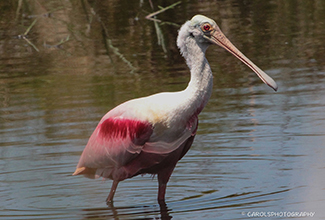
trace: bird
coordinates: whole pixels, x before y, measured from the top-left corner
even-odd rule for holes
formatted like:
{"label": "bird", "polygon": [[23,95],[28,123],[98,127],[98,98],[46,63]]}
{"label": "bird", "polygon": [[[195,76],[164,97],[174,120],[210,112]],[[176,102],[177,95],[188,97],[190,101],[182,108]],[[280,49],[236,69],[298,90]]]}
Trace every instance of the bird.
{"label": "bird", "polygon": [[163,92],[140,98],[129,100],[117,106],[104,115],[97,125],[81,155],[75,171],[72,175],[83,175],[89,178],[96,178],[100,177],[113,180],[110,191],[106,200],[107,204],[112,203],[119,182],[141,174],[148,174],[157,175],[158,183],[158,194],[157,199],[159,203],[165,202],[166,186],[177,163],[189,150],[194,140],[198,127],[198,116],[206,105],[211,95],[213,86],[213,75],[209,64],[205,56],[205,52],[210,45],[218,45],[227,50],[254,71],[262,81],[276,91],[278,87],[274,80],[265,73],[244,55],[227,39],[218,26],[215,21],[203,15],[195,15],[192,19],[185,22],[178,31],[177,45],[190,70],[190,80],[185,90],[174,92]]}

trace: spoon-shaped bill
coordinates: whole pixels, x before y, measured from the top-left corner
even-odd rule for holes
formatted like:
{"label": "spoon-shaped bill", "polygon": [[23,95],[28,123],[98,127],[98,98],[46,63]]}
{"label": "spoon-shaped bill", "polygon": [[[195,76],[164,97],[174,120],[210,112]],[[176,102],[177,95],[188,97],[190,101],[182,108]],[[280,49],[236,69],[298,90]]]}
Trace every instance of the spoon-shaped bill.
{"label": "spoon-shaped bill", "polygon": [[257,66],[251,61],[233,45],[226,37],[221,31],[219,28],[213,31],[208,38],[211,42],[218,45],[222,47],[231,53],[240,60],[253,70],[263,82],[272,88],[276,91],[277,91],[278,87],[275,81]]}

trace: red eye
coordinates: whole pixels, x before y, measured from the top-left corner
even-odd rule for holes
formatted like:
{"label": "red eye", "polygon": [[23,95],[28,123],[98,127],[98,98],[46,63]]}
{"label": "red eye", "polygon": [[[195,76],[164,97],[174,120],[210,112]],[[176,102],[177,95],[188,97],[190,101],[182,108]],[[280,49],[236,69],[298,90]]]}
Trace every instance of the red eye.
{"label": "red eye", "polygon": [[211,25],[204,25],[203,28],[205,31],[209,31],[211,27],[209,26]]}

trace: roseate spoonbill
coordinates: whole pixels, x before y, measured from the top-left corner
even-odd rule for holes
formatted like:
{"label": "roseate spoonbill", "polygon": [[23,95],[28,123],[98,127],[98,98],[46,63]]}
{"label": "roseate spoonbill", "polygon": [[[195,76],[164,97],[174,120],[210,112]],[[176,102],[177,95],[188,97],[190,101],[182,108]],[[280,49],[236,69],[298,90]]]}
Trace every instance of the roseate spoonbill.
{"label": "roseate spoonbill", "polygon": [[198,125],[198,116],[207,103],[212,91],[213,77],[209,64],[205,56],[205,52],[209,45],[214,44],[221,46],[227,50],[253,70],[258,75],[262,81],[277,91],[277,85],[270,77],[254,64],[235,47],[225,36],[214,21],[202,15],[196,15],[180,28],[177,40],[177,44],[190,70],[191,76],[189,84],[185,90],[177,92],[164,92],[141,98],[134,99],[121,104],[108,112],[100,121],[90,138],[81,156],[74,175],[82,174],[90,178],[102,177],[114,180],[111,189],[106,201],[111,202],[114,196],[118,183],[123,180],[142,174],[158,174],[158,202],[164,202],[165,198],[166,185],[178,161],[186,154],[193,142]]}

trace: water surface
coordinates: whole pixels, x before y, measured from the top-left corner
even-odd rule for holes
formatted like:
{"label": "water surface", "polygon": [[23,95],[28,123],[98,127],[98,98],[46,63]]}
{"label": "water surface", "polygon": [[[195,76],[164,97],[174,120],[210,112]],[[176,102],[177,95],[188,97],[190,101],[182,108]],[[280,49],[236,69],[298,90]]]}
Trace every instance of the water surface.
{"label": "water surface", "polygon": [[[169,6],[173,1],[155,1],[153,7],[146,1],[12,1],[0,3],[1,16],[0,57],[0,218],[6,219],[248,219],[252,213],[273,212],[279,214],[273,218],[285,218],[284,213],[302,212],[313,213],[315,219],[325,219],[324,204],[325,148],[325,46],[325,3],[321,1],[262,1],[246,2],[230,0],[213,3],[209,1],[186,1],[156,17],[167,23],[155,25],[144,17],[150,12],[158,10],[158,5]],[[260,81],[246,66],[218,46],[209,48],[207,53],[214,75],[214,91],[209,103],[201,114],[199,127],[195,141],[190,151],[178,164],[168,184],[166,205],[159,206],[156,201],[157,191],[157,179],[149,175],[140,176],[121,182],[112,206],[106,206],[105,201],[111,184],[111,180],[92,180],[72,175],[80,155],[89,137],[100,119],[108,110],[127,100],[163,91],[177,91],[185,88],[189,79],[189,72],[175,45],[178,26],[198,12],[216,20],[220,27],[232,42],[253,61],[275,79],[279,86],[278,92],[274,92]],[[157,30],[162,32],[163,42],[158,44]],[[27,36],[22,36],[30,26]]]}

